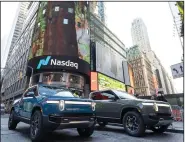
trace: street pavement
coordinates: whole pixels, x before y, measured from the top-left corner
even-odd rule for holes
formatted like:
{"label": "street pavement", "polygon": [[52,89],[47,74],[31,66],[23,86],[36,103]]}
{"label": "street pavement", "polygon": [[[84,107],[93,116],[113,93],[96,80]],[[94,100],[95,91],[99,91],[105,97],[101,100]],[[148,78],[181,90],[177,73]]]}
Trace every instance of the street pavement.
{"label": "street pavement", "polygon": [[[45,136],[44,142],[61,142],[59,141],[68,142],[120,142],[124,141],[133,142],[162,142],[166,141],[171,142],[183,142],[183,134],[179,133],[171,133],[167,132],[162,134],[156,134],[151,131],[146,131],[146,135],[143,137],[139,138],[130,136],[125,133],[123,128],[121,127],[108,125],[103,129],[97,126],[95,131],[91,137],[87,138],[81,138],[78,134],[76,130],[77,129],[67,129],[55,131]],[[17,126],[16,130],[13,131],[8,129],[7,122],[8,124],[8,117],[3,116],[2,118],[1,116],[1,142],[32,142],[29,138],[29,125],[23,123],[19,123]]]}

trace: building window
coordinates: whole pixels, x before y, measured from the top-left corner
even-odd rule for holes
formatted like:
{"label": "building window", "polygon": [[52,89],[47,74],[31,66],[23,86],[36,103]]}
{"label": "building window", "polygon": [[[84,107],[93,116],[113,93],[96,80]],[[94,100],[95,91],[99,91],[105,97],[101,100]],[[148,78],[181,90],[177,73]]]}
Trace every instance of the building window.
{"label": "building window", "polygon": [[68,12],[71,13],[73,13],[73,8],[68,8]]}
{"label": "building window", "polygon": [[63,19],[63,24],[68,24],[68,19]]}
{"label": "building window", "polygon": [[55,11],[59,11],[60,8],[58,7],[60,6],[56,6],[55,9]]}

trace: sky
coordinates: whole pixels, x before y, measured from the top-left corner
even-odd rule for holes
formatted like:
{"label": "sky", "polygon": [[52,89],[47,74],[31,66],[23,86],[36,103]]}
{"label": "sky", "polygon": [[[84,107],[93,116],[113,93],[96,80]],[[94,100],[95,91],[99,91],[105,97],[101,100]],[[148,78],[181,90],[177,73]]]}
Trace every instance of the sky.
{"label": "sky", "polygon": [[[176,32],[175,38],[173,35],[174,28],[172,15],[169,7],[168,2],[106,2],[106,7],[107,25],[110,30],[124,43],[127,48],[133,46],[132,42],[131,31],[131,27],[132,21],[136,18],[142,18],[147,28],[148,33],[151,47],[161,61],[163,65],[171,77],[172,75],[170,68],[171,65],[181,62],[182,53],[183,53],[181,45],[178,37]],[[13,24],[16,13],[18,6],[18,2],[1,2],[1,66],[4,68],[9,48],[6,45],[8,41],[8,37]],[[173,79],[174,86],[177,92],[179,93],[183,92],[183,78]]]}
{"label": "sky", "polygon": [[[174,28],[173,24],[173,19],[169,6],[168,2],[106,2],[107,25],[110,30],[117,35],[118,38],[124,43],[127,48],[133,46],[132,42],[131,31],[131,25],[134,19],[137,18],[142,18],[147,28],[149,38],[151,47],[153,51],[154,51],[168,73],[171,78],[172,76],[170,66],[177,63],[180,63],[183,52],[177,33],[176,33],[174,38],[173,34]],[[175,88],[178,93],[182,93],[183,91],[183,78],[178,78],[180,79],[174,79],[173,82]]]}

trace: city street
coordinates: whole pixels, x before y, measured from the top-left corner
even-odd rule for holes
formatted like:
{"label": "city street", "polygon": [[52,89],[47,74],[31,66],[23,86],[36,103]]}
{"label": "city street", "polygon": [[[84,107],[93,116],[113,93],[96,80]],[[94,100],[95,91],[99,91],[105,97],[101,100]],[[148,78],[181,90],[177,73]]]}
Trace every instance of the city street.
{"label": "city street", "polygon": [[[172,142],[183,142],[183,134],[177,133],[173,133],[155,134],[151,131],[147,131],[145,136],[141,138],[137,138],[129,136],[124,132],[123,128],[114,126],[107,126],[106,128],[102,129],[100,129],[97,125],[95,133],[89,138],[81,138],[78,134],[76,130],[77,129],[68,129],[56,131],[46,136],[44,142],[58,142],[62,141],[67,142],[83,142],[81,141],[87,142],[85,141],[92,142],[119,142],[123,141],[136,142],[161,142],[165,141]],[[2,117],[1,120],[1,141],[4,142],[30,142],[29,135],[29,125],[23,123],[19,123],[16,130],[12,131],[8,130],[7,121],[8,123],[8,118],[6,117]]]}

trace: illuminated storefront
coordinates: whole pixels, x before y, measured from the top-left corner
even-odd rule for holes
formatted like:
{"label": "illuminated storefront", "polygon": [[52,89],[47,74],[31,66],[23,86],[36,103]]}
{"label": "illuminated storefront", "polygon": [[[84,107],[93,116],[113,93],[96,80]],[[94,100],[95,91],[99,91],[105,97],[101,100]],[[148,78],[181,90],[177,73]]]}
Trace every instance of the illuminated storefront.
{"label": "illuminated storefront", "polygon": [[121,82],[107,76],[100,73],[94,72],[92,73],[91,74],[91,91],[99,90],[110,89],[114,89],[124,91],[126,91],[125,84]]}

